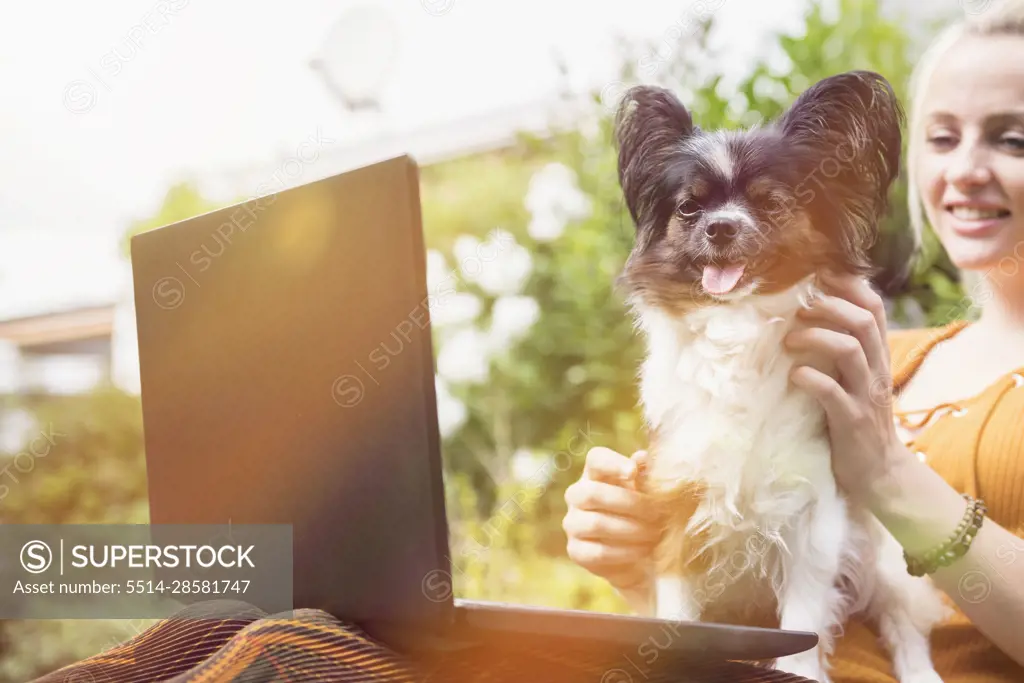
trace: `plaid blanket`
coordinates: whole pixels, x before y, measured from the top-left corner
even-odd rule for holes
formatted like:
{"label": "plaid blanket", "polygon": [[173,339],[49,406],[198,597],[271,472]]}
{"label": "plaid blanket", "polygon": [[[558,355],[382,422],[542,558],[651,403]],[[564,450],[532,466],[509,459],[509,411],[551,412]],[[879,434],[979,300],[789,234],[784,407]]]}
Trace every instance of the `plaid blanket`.
{"label": "plaid blanket", "polygon": [[413,661],[394,652],[359,628],[318,610],[300,609],[272,616],[245,604],[228,601],[210,601],[190,606],[118,646],[36,679],[35,683],[241,683],[337,681],[351,683],[401,682],[450,683],[550,682],[555,683],[803,683],[807,680],[747,663],[731,662],[703,665],[666,663],[658,669],[632,669],[623,661],[610,666],[588,657],[578,657],[558,646],[526,650],[517,646],[480,648]]}

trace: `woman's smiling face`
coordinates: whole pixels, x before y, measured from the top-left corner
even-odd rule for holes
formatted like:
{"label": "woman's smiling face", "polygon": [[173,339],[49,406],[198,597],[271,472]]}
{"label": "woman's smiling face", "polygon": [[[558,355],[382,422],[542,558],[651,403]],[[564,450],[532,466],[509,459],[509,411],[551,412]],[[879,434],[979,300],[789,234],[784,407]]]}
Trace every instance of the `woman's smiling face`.
{"label": "woman's smiling face", "polygon": [[961,269],[987,272],[998,268],[1004,276],[1015,277],[1024,269],[1024,38],[1013,36],[962,37],[943,55],[921,97],[921,126],[914,132],[920,147],[915,161],[918,186],[928,219],[954,264]]}

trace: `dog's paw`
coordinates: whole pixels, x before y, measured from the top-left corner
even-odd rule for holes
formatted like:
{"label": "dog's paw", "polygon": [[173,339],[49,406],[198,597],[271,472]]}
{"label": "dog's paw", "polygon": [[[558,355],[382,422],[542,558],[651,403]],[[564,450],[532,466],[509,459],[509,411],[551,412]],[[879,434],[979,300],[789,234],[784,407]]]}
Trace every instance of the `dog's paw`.
{"label": "dog's paw", "polygon": [[944,683],[942,678],[933,670],[916,671],[907,673],[900,678],[900,683]]}

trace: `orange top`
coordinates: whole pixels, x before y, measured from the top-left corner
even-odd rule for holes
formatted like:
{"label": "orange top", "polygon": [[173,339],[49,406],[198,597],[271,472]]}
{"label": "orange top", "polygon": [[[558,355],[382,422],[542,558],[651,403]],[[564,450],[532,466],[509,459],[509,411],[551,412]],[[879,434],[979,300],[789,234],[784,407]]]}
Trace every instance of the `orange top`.
{"label": "orange top", "polygon": [[[917,431],[904,442],[957,490],[985,500],[991,520],[1024,537],[1024,368],[1007,374],[978,394],[954,404],[942,404],[926,411],[896,412],[894,416],[899,426]],[[936,670],[945,683],[1024,682],[1024,670],[983,636],[947,596],[948,603],[956,613],[931,632],[932,654]],[[895,683],[889,656],[880,644],[875,624],[848,623],[832,657],[832,683]],[[951,337],[969,324],[959,320],[938,328],[889,331],[889,339],[895,388],[901,387],[916,371],[928,352],[938,343]],[[999,558],[1009,564],[1016,557]],[[1011,551],[1024,553],[1024,545]]]}

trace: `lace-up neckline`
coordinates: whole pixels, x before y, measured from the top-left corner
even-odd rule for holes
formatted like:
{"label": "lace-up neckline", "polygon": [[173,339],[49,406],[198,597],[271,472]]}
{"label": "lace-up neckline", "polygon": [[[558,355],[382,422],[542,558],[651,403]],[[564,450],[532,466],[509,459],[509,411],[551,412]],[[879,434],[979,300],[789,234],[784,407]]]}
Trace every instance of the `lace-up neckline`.
{"label": "lace-up neckline", "polygon": [[[974,395],[960,400],[939,403],[930,407],[907,410],[894,407],[893,414],[894,420],[903,437],[905,445],[912,446],[916,438],[929,426],[948,415],[959,417],[967,414],[971,405],[997,387],[1003,384],[1007,378],[1012,378],[1014,383],[1010,388],[1024,386],[1024,366],[1004,375]],[[903,364],[898,369],[894,378],[894,391],[898,394],[900,390],[914,375],[929,352],[940,343],[953,337],[969,325],[968,321],[958,320],[936,329],[930,334],[907,355]]]}

